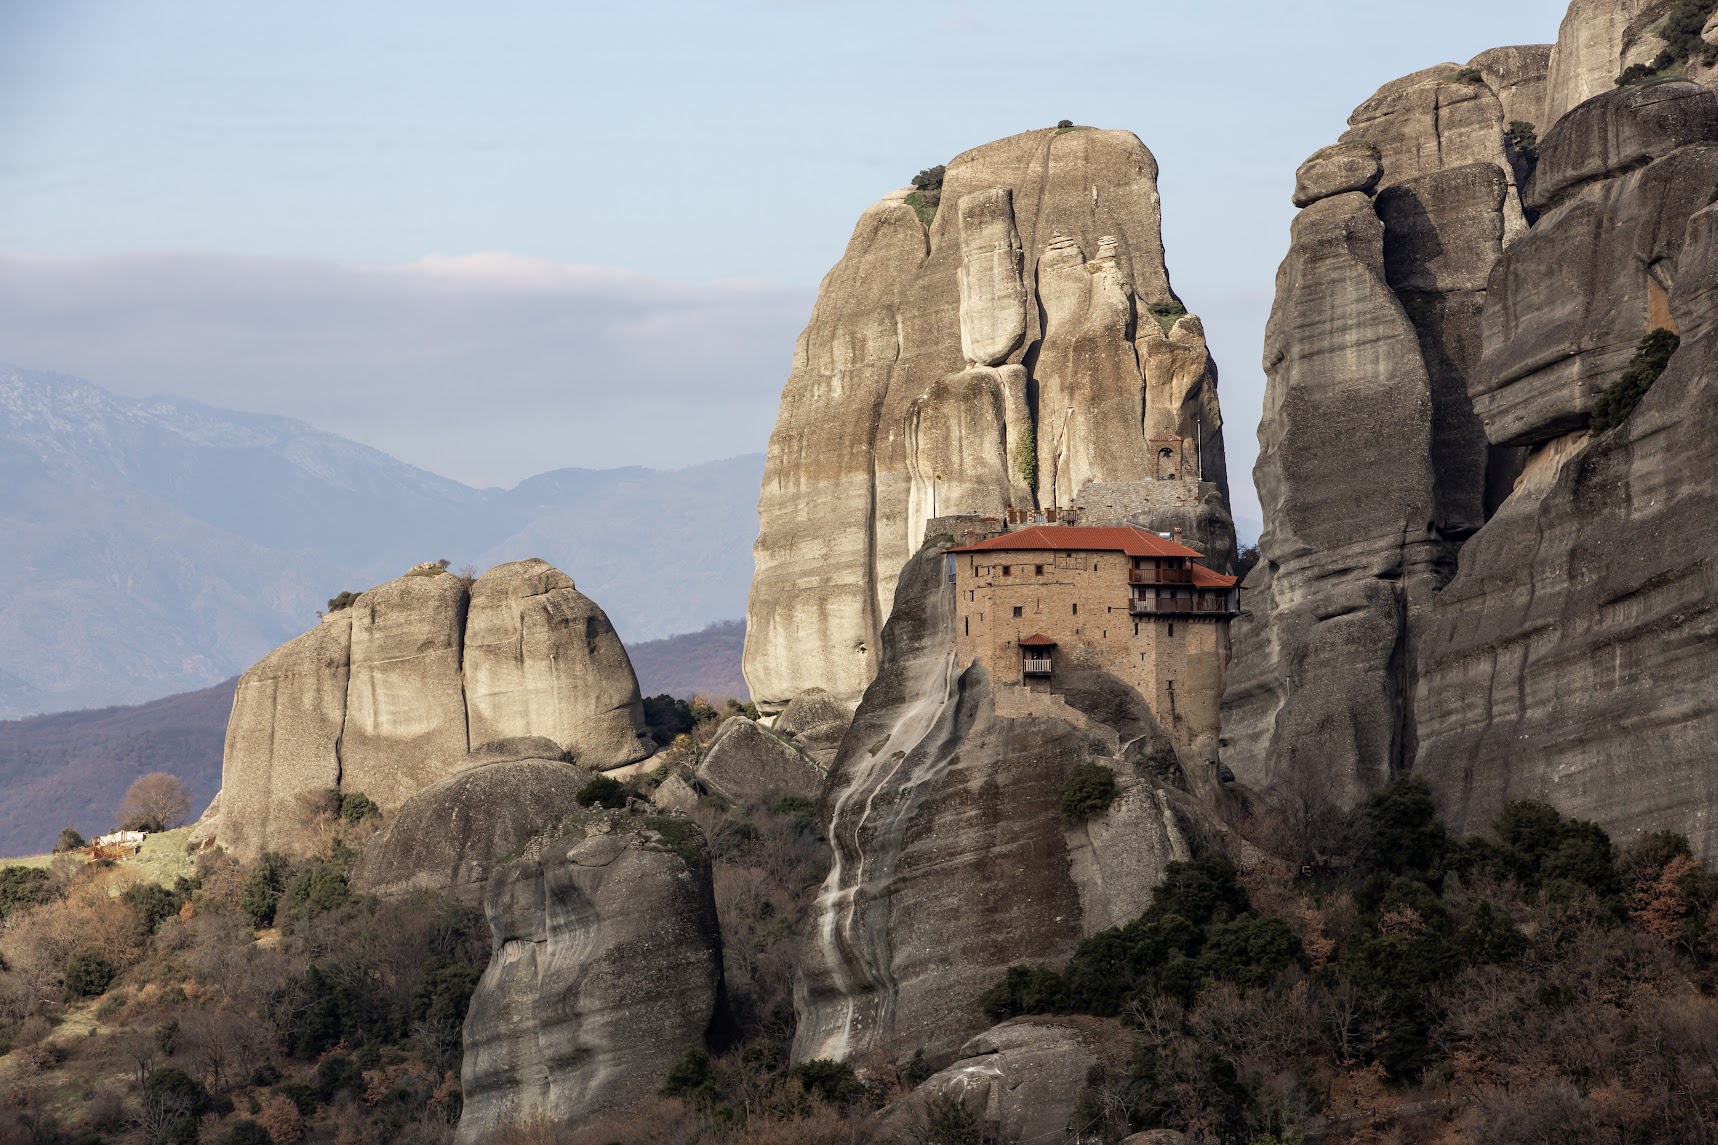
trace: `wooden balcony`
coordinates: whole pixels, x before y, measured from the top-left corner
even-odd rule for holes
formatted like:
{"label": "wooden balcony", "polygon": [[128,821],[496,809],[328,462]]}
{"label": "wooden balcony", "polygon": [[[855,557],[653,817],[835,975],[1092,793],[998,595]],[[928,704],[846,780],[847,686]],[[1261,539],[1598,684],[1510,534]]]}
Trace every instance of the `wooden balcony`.
{"label": "wooden balcony", "polygon": [[1023,663],[1023,673],[1027,676],[1048,676],[1052,674],[1052,659],[1048,657],[1025,657]]}
{"label": "wooden balcony", "polygon": [[1232,615],[1237,611],[1229,606],[1226,593],[1199,594],[1192,598],[1158,600],[1148,597],[1136,597],[1130,601],[1130,613],[1136,615],[1183,614]]}
{"label": "wooden balcony", "polygon": [[1129,583],[1139,585],[1189,585],[1193,583],[1193,574],[1191,569],[1164,569],[1136,568],[1130,570]]}

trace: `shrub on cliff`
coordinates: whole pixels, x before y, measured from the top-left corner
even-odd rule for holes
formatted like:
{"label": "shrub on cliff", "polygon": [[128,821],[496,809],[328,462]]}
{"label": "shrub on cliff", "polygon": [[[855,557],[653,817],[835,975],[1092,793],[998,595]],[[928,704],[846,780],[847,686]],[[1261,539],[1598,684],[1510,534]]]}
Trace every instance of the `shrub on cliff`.
{"label": "shrub on cliff", "polygon": [[1680,342],[1679,335],[1667,330],[1657,328],[1641,340],[1629,365],[1615,383],[1608,387],[1595,403],[1589,427],[1594,435],[1602,434],[1625,421],[1667,367]]}
{"label": "shrub on cliff", "polygon": [[1078,824],[1107,810],[1113,801],[1116,793],[1116,783],[1113,770],[1097,762],[1085,761],[1073,765],[1064,781],[1061,793],[1061,811],[1064,822],[1070,825]]}
{"label": "shrub on cliff", "polygon": [[904,200],[917,214],[922,224],[928,228],[933,221],[940,203],[945,171],[943,164],[920,171],[912,180],[913,191]]}

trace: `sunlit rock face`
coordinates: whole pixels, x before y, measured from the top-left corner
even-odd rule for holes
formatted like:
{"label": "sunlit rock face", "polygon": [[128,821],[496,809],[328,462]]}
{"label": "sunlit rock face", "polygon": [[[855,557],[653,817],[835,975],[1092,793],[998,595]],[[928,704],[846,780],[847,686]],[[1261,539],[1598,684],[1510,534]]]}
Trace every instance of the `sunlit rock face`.
{"label": "sunlit rock face", "polygon": [[483,901],[493,940],[492,957],[474,993],[464,1026],[463,1107],[457,1141],[478,1142],[509,1124],[543,1120],[568,1125],[601,1110],[623,1107],[658,1093],[674,1064],[690,1049],[704,1047],[722,1010],[722,949],[703,835],[684,816],[594,812],[532,845],[489,877]]}
{"label": "sunlit rock face", "polygon": [[940,205],[928,228],[899,191],[864,212],[841,260],[825,278],[809,324],[799,339],[767,460],[744,661],[752,696],[772,711],[812,686],[854,706],[877,670],[881,629],[891,610],[897,577],[935,516],[1077,506],[1092,486],[1149,480],[1165,434],[1193,464],[1195,493],[1154,527],[1179,527],[1221,568],[1234,552],[1215,378],[1200,323],[1176,301],[1164,264],[1155,159],[1132,133],[1080,128],[1029,132],[971,150],[948,162]]}
{"label": "sunlit rock face", "polygon": [[571,579],[539,559],[500,565],[472,583],[429,564],[365,593],[247,671],[239,681],[228,729],[216,841],[242,857],[299,850],[312,799],[332,788],[365,794],[389,817],[419,792],[453,775],[503,758],[552,753],[597,771],[625,765],[649,755],[638,688],[628,655],[600,607],[576,591]]}

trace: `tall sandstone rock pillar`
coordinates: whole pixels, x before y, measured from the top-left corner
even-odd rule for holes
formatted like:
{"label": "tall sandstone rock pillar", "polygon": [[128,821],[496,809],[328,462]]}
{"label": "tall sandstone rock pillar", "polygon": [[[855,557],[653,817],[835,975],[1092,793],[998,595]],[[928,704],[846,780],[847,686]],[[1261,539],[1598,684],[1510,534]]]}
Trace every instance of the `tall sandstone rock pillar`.
{"label": "tall sandstone rock pillar", "polygon": [[1138,482],[1151,476],[1152,434],[1167,426],[1182,437],[1214,491],[1181,521],[1195,542],[1224,559],[1233,548],[1215,377],[1200,325],[1175,298],[1164,263],[1155,159],[1131,132],[1077,128],[1024,133],[968,151],[948,163],[939,208],[928,227],[898,191],[864,212],[839,263],[826,275],[809,324],[799,339],[767,459],[744,663],[751,694],[766,708],[779,707],[805,688],[820,687],[853,706],[877,671],[879,642],[901,568],[923,542],[926,522],[937,516],[1076,506],[1087,482]]}

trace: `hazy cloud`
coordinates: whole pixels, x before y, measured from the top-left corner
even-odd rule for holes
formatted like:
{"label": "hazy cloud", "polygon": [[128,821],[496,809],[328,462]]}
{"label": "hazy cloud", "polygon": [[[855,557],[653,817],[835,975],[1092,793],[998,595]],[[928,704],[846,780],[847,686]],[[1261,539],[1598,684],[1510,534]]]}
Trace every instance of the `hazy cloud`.
{"label": "hazy cloud", "polygon": [[370,444],[424,467],[474,484],[506,484],[557,467],[635,464],[675,467],[764,448],[797,335],[810,311],[813,291],[739,280],[682,285],[612,268],[561,264],[505,254],[433,256],[403,267],[197,254],[149,254],[79,258],[0,256],[0,362],[79,375],[120,393],[177,393],[215,405],[289,415]]}

